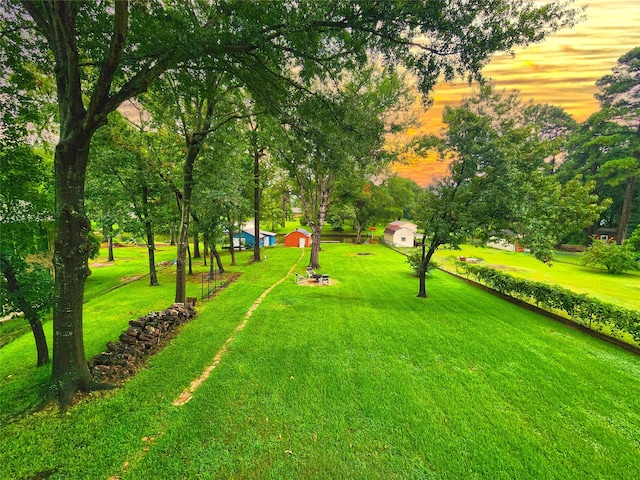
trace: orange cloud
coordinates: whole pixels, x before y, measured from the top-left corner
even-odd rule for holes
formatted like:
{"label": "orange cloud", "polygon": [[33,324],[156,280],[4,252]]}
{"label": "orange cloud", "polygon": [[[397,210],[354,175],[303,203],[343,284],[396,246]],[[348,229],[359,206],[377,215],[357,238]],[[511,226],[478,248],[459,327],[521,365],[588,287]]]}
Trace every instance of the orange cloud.
{"label": "orange cloud", "polygon": [[[519,90],[521,98],[526,102],[530,99],[539,104],[547,103],[562,107],[578,121],[583,121],[600,107],[594,96],[596,92],[595,81],[609,73],[619,57],[628,51],[640,45],[640,2],[636,0],[594,0],[590,1],[580,0],[575,2],[575,7],[587,6],[586,12],[587,20],[571,29],[564,30],[546,39],[544,43],[515,51],[515,58],[507,54],[496,55],[485,69],[485,76],[492,79],[499,90]],[[463,97],[471,95],[473,90],[468,84],[461,82],[447,85],[438,85],[433,93],[434,102],[432,107],[419,116],[419,125],[411,126],[411,135],[430,133],[437,134],[442,127],[441,118],[444,105],[457,105]],[[446,165],[433,159],[420,159],[409,165],[394,166],[394,170],[400,175],[413,179],[422,186],[426,185],[446,172]]]}

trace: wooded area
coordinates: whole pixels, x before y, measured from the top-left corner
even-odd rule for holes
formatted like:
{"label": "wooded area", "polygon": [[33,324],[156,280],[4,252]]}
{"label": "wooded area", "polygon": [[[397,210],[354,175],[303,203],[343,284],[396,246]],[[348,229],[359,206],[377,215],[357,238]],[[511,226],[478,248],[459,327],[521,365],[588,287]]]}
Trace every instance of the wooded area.
{"label": "wooded area", "polygon": [[[517,240],[546,262],[558,242],[585,243],[600,228],[615,228],[615,239],[621,245],[640,220],[636,179],[640,170],[640,114],[637,87],[640,82],[640,48],[630,51],[598,84],[602,109],[580,125],[557,106],[525,104],[514,94],[500,94],[487,85],[460,106],[445,110],[446,136],[419,139],[404,148],[424,153],[434,151],[450,164],[450,175],[426,189],[387,172],[400,153],[385,146],[386,135],[407,127],[401,114],[417,91],[409,86],[414,78],[427,103],[436,82],[461,77],[480,81],[482,68],[493,53],[536,42],[576,21],[580,13],[559,2],[541,6],[528,1],[481,1],[474,4],[419,2],[229,2],[219,6],[201,2],[67,2],[13,1],[0,18],[3,67],[0,98],[5,106],[2,116],[2,240],[3,302],[32,315],[37,333],[37,311],[53,307],[54,336],[51,393],[65,407],[76,392],[98,387],[84,353],[82,315],[84,287],[96,241],[94,229],[110,242],[117,236],[142,237],[148,248],[150,285],[157,285],[154,238],[158,232],[176,232],[176,303],[185,303],[190,236],[201,235],[212,270],[219,246],[228,243],[233,258],[234,233],[250,217],[256,226],[280,223],[298,206],[313,236],[308,265],[320,267],[320,238],[325,222],[340,224],[348,217],[361,233],[376,222],[404,218],[417,222],[424,234],[419,296],[426,297],[425,271],[433,252],[443,244],[454,245],[469,234],[486,241],[494,235]],[[35,253],[53,259],[55,287],[42,294],[28,290],[30,267],[17,261]],[[256,241],[253,261],[263,259]]]}

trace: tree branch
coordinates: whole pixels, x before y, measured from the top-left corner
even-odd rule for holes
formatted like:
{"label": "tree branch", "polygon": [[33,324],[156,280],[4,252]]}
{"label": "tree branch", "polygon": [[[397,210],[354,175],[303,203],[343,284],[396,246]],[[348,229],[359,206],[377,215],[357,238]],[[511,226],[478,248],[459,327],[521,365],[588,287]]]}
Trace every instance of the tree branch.
{"label": "tree branch", "polygon": [[114,24],[114,28],[108,53],[103,62],[101,70],[90,102],[89,111],[90,118],[96,114],[102,112],[102,108],[108,98],[114,75],[120,64],[128,35],[129,27],[129,13],[127,0],[116,0],[115,5]]}

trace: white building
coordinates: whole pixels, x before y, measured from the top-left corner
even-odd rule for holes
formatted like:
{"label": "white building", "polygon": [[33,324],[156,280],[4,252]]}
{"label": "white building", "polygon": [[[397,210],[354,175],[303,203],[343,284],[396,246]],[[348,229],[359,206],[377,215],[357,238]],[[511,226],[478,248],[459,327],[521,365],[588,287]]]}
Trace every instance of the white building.
{"label": "white building", "polygon": [[385,244],[398,247],[414,247],[418,227],[414,223],[403,221],[396,221],[388,224],[384,232],[384,238]]}

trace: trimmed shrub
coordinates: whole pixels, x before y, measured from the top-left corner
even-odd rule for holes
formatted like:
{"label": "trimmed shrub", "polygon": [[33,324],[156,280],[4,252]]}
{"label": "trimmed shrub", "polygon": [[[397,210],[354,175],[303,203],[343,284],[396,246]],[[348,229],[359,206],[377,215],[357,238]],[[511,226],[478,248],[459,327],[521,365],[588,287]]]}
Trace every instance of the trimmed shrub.
{"label": "trimmed shrub", "polygon": [[539,307],[550,311],[555,310],[563,311],[571,319],[591,329],[595,328],[602,331],[605,326],[609,328],[612,336],[618,336],[623,332],[631,335],[636,343],[640,343],[640,312],[619,307],[582,294],[576,293],[561,287],[514,277],[508,274],[486,267],[458,261],[456,268],[467,275],[473,277],[487,286],[501,293],[527,302],[534,303]]}

